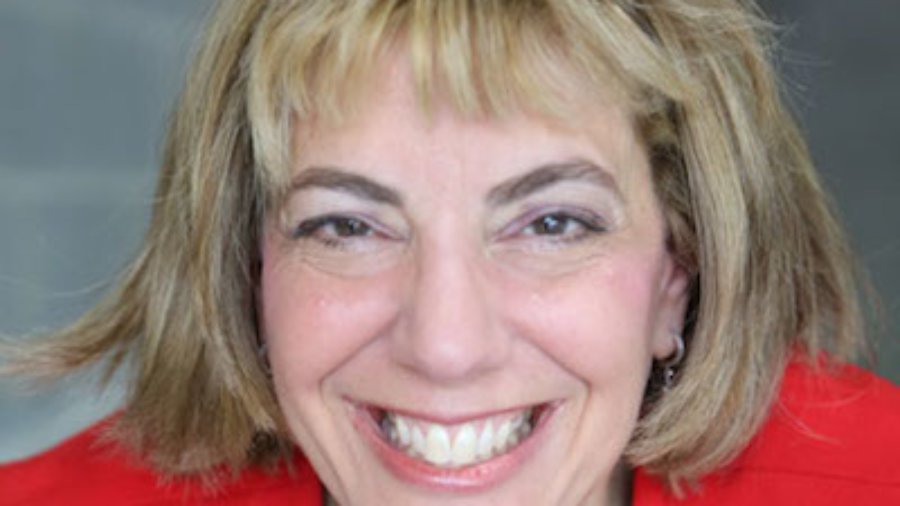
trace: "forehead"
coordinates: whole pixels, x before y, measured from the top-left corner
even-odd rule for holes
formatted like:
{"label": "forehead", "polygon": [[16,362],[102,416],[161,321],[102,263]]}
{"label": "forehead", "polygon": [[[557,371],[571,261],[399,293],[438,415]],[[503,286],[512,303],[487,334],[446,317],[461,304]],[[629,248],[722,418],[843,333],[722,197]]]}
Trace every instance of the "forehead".
{"label": "forehead", "polygon": [[282,191],[293,169],[292,153],[286,148],[309,124],[339,123],[380,99],[372,93],[386,60],[404,60],[411,71],[416,96],[426,113],[447,105],[465,117],[501,117],[523,113],[534,113],[567,123],[575,122],[584,102],[570,99],[577,94],[605,95],[643,116],[660,105],[656,98],[657,84],[670,83],[673,92],[680,89],[676,68],[654,48],[636,22],[614,2],[469,2],[465,0],[442,0],[438,2],[348,2],[319,12],[306,2],[273,5],[270,20],[257,29],[248,59],[248,107],[256,161],[269,190]]}
{"label": "forehead", "polygon": [[564,116],[553,116],[526,109],[506,111],[502,114],[467,114],[457,108],[447,96],[437,96],[428,104],[424,104],[415,83],[415,75],[403,56],[396,56],[378,67],[372,74],[369,88],[359,98],[352,114],[345,115],[339,120],[297,118],[294,139],[294,172],[311,165],[340,165],[368,172],[410,166],[432,172],[442,167],[468,167],[479,175],[490,174],[502,177],[545,163],[557,163],[577,158],[587,159],[618,174],[619,178],[627,179],[632,166],[643,161],[641,142],[636,136],[631,113],[625,105],[613,98],[614,94],[573,89],[565,98],[573,112]]}

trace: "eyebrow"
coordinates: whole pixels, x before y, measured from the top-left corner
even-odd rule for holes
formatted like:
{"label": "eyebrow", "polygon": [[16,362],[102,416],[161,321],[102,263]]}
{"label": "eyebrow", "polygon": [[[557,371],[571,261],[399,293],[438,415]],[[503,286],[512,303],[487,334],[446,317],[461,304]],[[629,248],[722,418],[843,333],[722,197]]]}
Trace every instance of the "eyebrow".
{"label": "eyebrow", "polygon": [[541,165],[525,174],[497,186],[490,191],[487,198],[488,204],[492,206],[499,206],[508,204],[556,184],[568,181],[585,181],[597,184],[606,188],[612,192],[617,199],[622,200],[622,196],[614,177],[606,169],[586,160],[579,159],[571,161]]}
{"label": "eyebrow", "polygon": [[399,193],[388,187],[364,177],[336,167],[311,167],[302,171],[291,183],[291,191],[299,191],[311,188],[321,188],[339,191],[360,197],[365,199],[398,207],[402,207],[403,203],[402,198]]}
{"label": "eyebrow", "polygon": [[[544,164],[522,175],[497,185],[488,192],[486,201],[490,206],[496,207],[508,204],[559,183],[570,181],[585,181],[597,184],[610,190],[621,201],[621,194],[614,178],[606,169],[586,160],[579,159],[571,161]],[[292,192],[313,188],[321,188],[343,192],[376,202],[399,207],[403,207],[403,200],[400,194],[395,190],[365,177],[340,168],[329,166],[315,166],[303,170],[292,181],[290,187]]]}

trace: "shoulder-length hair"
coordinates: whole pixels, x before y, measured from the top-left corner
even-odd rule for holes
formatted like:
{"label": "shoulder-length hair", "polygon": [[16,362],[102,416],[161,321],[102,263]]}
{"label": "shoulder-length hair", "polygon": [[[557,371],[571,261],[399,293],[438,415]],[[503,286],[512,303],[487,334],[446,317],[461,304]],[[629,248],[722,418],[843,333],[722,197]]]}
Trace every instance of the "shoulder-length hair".
{"label": "shoulder-length hair", "polygon": [[112,295],[73,325],[32,346],[20,364],[48,375],[63,374],[110,356],[111,370],[128,363],[133,375],[126,404],[118,423],[120,436],[166,473],[204,472],[224,463],[236,468],[281,454],[290,444],[269,379],[259,356],[254,294],[259,282],[261,229],[265,220],[278,208],[291,166],[291,139],[297,127],[312,118],[340,121],[353,113],[385,52],[402,48],[409,59],[424,109],[439,98],[464,115],[497,116],[525,108],[559,118],[567,117],[566,90],[573,80],[626,102],[651,159],[656,192],[665,210],[672,252],[692,278],[685,336],[689,351],[675,387],[663,393],[648,391],[649,404],[626,452],[627,459],[673,482],[697,477],[725,463],[748,442],[765,417],[786,361],[797,350],[849,359],[862,343],[862,327],[852,259],[841,229],[823,193],[798,128],[781,101],[771,65],[771,27],[749,1],[733,0],[484,0],[224,0],[216,10],[171,121],[150,227],[141,251]]}

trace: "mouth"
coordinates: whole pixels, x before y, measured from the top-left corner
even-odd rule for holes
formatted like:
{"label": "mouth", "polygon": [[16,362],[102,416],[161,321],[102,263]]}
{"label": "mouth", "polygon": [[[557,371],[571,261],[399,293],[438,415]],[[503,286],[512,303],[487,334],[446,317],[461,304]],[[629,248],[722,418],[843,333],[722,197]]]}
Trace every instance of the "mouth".
{"label": "mouth", "polygon": [[357,405],[357,426],[369,441],[388,468],[400,478],[413,483],[443,490],[472,490],[488,487],[506,478],[527,460],[558,404],[548,402],[476,416],[438,419],[433,417],[368,405]]}

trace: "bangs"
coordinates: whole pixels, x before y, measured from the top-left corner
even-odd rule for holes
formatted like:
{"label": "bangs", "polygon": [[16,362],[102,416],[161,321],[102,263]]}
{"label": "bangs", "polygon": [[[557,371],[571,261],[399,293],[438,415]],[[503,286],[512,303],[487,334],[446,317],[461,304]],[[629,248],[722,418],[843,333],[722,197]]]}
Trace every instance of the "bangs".
{"label": "bangs", "polygon": [[406,56],[423,110],[428,115],[437,101],[445,102],[466,117],[501,117],[512,112],[524,111],[562,120],[576,116],[586,100],[613,100],[623,104],[640,117],[662,109],[668,101],[684,99],[691,87],[683,73],[642,28],[637,12],[627,12],[614,2],[585,3],[485,0],[477,2],[463,1],[396,0],[367,1],[282,2],[270,8],[258,25],[244,64],[248,74],[248,111],[257,167],[269,190],[284,188],[292,172],[292,136],[295,126],[312,120],[339,125],[363,106],[390,55]]}

